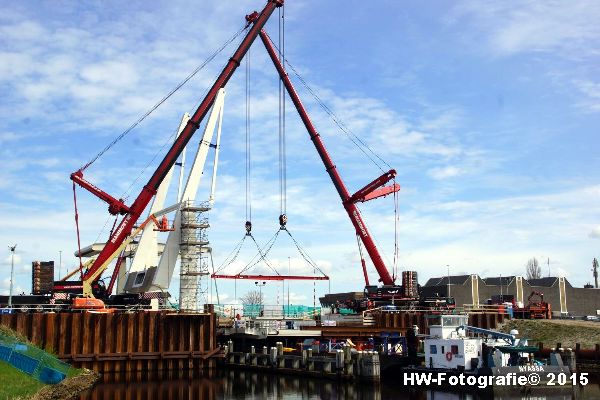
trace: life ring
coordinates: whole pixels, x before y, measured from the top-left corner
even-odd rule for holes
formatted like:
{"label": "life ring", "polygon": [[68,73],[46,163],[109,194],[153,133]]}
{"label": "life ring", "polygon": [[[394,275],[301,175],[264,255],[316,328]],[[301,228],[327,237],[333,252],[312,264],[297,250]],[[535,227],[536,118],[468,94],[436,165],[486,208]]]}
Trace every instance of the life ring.
{"label": "life ring", "polygon": [[451,361],[453,356],[452,353],[453,352],[447,352],[445,356],[447,361]]}

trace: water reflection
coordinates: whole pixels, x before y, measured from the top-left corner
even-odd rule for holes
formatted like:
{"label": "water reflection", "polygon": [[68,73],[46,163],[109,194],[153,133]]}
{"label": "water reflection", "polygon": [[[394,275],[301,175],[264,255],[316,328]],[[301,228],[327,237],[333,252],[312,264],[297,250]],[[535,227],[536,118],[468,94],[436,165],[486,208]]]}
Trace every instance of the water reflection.
{"label": "water reflection", "polygon": [[277,375],[236,370],[217,370],[192,375],[172,372],[161,375],[154,373],[139,373],[123,375],[105,375],[97,386],[80,397],[83,400],[114,399],[118,400],[167,399],[189,399],[218,400],[223,399],[246,400],[311,400],[315,399],[332,400],[470,400],[492,399],[497,400],[576,400],[600,399],[600,387],[597,381],[574,391],[538,391],[531,393],[522,393],[515,391],[494,394],[449,392],[434,390],[421,390],[404,387],[391,380],[377,386],[361,383],[352,383],[292,376]]}

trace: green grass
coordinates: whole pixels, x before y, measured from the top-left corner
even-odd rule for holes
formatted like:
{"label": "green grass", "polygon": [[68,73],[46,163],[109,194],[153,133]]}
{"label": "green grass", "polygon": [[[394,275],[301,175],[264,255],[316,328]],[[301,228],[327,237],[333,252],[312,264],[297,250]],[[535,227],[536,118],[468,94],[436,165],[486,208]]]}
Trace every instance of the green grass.
{"label": "green grass", "polygon": [[24,398],[30,397],[45,385],[30,377],[26,374],[6,363],[0,360],[0,400]]}
{"label": "green grass", "polygon": [[30,343],[25,336],[21,335],[7,327],[2,325],[0,325],[0,335],[2,335],[14,338],[19,341],[22,342],[26,343]]}
{"label": "green grass", "polygon": [[[43,384],[7,363],[0,361],[0,400],[13,399],[26,399],[32,396],[43,387],[48,385]],[[14,338],[20,342],[32,344],[27,339],[8,328],[0,325],[0,334]],[[81,369],[77,369],[71,367],[67,374],[67,378],[75,377],[85,372]]]}
{"label": "green grass", "polygon": [[592,322],[573,320],[511,320],[501,325],[500,330],[504,332],[508,332],[512,329],[516,329],[520,332],[518,337],[530,339],[530,344],[535,344],[542,342],[545,347],[553,347],[560,342],[563,348],[575,348],[575,343],[580,343],[582,349],[593,349],[596,343],[600,343],[600,322]]}

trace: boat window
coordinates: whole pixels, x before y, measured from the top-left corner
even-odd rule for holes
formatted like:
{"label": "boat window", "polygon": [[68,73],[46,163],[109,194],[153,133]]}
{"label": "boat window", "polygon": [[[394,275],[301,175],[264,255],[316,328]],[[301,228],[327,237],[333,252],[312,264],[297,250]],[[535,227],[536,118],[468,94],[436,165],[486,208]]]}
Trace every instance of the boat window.
{"label": "boat window", "polygon": [[437,346],[435,345],[430,345],[430,353],[433,354],[437,354]]}
{"label": "boat window", "polygon": [[441,352],[442,354],[445,353],[445,346],[441,346]]}
{"label": "boat window", "polygon": [[454,354],[459,354],[459,352],[458,345],[452,345],[451,348],[451,353]]}

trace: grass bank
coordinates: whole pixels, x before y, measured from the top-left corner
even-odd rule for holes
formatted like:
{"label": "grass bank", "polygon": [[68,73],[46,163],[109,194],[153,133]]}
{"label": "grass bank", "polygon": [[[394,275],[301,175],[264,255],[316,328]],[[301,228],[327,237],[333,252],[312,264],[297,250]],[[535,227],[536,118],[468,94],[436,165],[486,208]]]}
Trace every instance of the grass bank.
{"label": "grass bank", "polygon": [[[81,392],[93,386],[99,376],[91,371],[79,369],[71,368],[68,373],[67,378],[61,383],[54,385],[46,385],[40,382],[5,362],[0,361],[0,400],[14,399],[47,400],[69,399],[75,397]],[[21,342],[31,344],[28,340],[10,329],[0,325],[0,334],[14,338]]]}
{"label": "grass bank", "polygon": [[509,333],[511,329],[516,329],[520,332],[518,337],[530,339],[531,344],[543,343],[545,347],[553,347],[560,342],[563,348],[569,347],[574,349],[576,343],[580,343],[582,349],[593,349],[597,343],[600,343],[600,322],[583,321],[575,320],[510,320],[503,324],[499,330]]}
{"label": "grass bank", "polygon": [[45,385],[30,377],[26,374],[6,363],[0,360],[0,400],[23,398],[28,398],[33,395]]}

